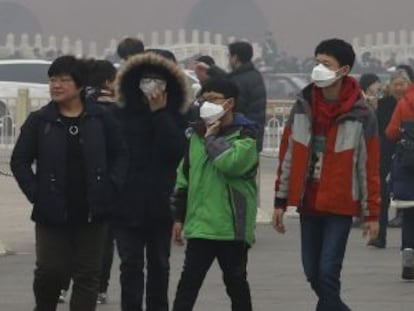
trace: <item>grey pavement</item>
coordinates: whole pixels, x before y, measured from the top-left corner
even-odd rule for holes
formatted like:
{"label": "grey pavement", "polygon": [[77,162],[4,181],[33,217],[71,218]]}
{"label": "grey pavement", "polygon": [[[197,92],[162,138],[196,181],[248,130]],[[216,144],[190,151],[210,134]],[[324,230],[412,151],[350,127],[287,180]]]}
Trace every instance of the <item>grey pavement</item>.
{"label": "grey pavement", "polygon": [[[257,228],[257,242],[250,251],[249,260],[249,280],[251,288],[254,310],[259,311],[273,310],[294,311],[315,310],[316,299],[306,281],[301,268],[300,253],[299,227],[297,218],[287,218],[287,232],[284,236],[276,234],[269,225],[260,224]],[[381,250],[365,247],[366,241],[361,238],[361,229],[352,229],[343,271],[343,297],[352,310],[369,311],[414,311],[414,283],[401,282],[400,275],[401,261],[399,251],[400,229],[390,229],[387,249]],[[34,243],[33,224],[29,221],[30,207],[21,194],[12,178],[0,177],[0,239],[17,253],[13,255],[0,257],[0,311],[19,311],[32,310],[33,304],[32,284],[34,261]],[[195,309],[201,311],[230,310],[230,304],[225,292],[218,266],[214,264],[202,287]],[[262,207],[271,207],[274,177],[274,159],[265,158],[262,162],[261,188]],[[119,261],[117,257],[114,262],[112,278],[109,291],[109,305],[98,306],[97,310],[120,310]],[[174,246],[171,258],[171,272],[170,297],[173,298],[182,267],[184,248]],[[67,303],[59,306],[58,311],[69,310]]]}

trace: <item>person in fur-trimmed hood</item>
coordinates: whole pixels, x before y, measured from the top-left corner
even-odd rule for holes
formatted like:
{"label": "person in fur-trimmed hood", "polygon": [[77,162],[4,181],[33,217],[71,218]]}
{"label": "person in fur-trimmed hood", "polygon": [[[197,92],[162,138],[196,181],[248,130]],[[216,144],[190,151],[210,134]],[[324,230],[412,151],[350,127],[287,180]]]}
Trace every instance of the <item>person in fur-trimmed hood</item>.
{"label": "person in fur-trimmed hood", "polygon": [[127,181],[120,198],[120,207],[114,218],[114,231],[121,263],[122,310],[142,310],[144,290],[144,262],[147,262],[146,299],[146,310],[168,310],[169,257],[172,226],[172,218],[169,206],[169,198],[174,188],[177,167],[183,155],[186,145],[185,131],[186,125],[185,115],[187,108],[187,84],[185,74],[175,63],[160,55],[149,52],[129,58],[119,70],[117,85],[118,101],[121,107],[115,112],[123,127],[123,134],[129,148],[130,157]]}

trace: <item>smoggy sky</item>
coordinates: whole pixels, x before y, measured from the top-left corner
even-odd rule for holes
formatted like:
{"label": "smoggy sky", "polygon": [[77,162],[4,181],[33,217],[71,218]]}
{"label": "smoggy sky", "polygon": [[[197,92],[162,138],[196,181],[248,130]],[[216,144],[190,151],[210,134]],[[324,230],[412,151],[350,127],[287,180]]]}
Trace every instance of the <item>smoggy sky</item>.
{"label": "smoggy sky", "polygon": [[[414,0],[266,0],[254,0],[258,6],[281,48],[286,51],[299,56],[305,56],[312,54],[314,46],[322,39],[335,36],[349,39],[369,33],[395,31],[402,29],[414,30]],[[184,26],[188,15],[197,0],[45,0],[7,0],[26,6],[40,21],[44,34],[67,35],[74,39],[95,40],[102,46],[107,44],[110,39],[140,33],[149,33],[154,30],[177,29]],[[216,12],[208,13],[212,23],[224,22],[219,12],[224,8],[230,9],[237,5],[238,1],[230,0],[221,0]],[[224,24],[236,24],[241,21],[233,16],[225,20]],[[259,20],[258,23],[266,24]],[[220,20],[215,19],[220,16]]]}

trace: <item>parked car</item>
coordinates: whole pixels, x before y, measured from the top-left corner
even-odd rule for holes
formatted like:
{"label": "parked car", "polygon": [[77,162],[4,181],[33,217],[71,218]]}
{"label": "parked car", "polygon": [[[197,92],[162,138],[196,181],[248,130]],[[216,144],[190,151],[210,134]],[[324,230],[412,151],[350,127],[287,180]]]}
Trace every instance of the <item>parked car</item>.
{"label": "parked car", "polygon": [[296,74],[284,73],[280,74],[276,73],[263,73],[263,75],[267,92],[267,96],[268,100],[291,100],[295,99],[298,93],[305,87],[310,83],[310,76],[307,74]]}
{"label": "parked car", "polygon": [[9,112],[14,109],[19,89],[27,89],[29,92],[29,97],[37,107],[48,102],[49,94],[47,71],[51,63],[50,61],[42,60],[0,60],[0,116],[5,115]]}

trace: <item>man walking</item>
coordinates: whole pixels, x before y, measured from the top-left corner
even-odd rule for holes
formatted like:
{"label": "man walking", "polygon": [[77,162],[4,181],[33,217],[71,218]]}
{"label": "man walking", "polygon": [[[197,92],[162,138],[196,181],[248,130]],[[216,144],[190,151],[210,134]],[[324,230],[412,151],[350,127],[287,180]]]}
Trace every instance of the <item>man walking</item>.
{"label": "man walking", "polygon": [[340,275],[353,216],[363,215],[366,222],[365,234],[369,234],[371,239],[376,238],[378,231],[378,221],[380,198],[379,189],[379,144],[377,122],[373,111],[362,97],[361,90],[356,80],[348,75],[354,63],[355,55],[351,44],[339,39],[330,39],[320,43],[315,50],[316,65],[312,73],[312,84],[305,88],[294,106],[284,131],[279,157],[279,165],[277,173],[273,220],[273,226],[280,233],[285,233],[283,215],[287,206],[297,206],[300,214],[302,253],[302,262],[306,276],[318,298],[317,311],[343,311],[350,310],[340,297]]}
{"label": "man walking", "polygon": [[255,122],[259,128],[257,135],[257,148],[259,152],[262,150],[265,123],[266,107],[266,90],[262,75],[254,66],[252,62],[253,54],[253,48],[251,44],[247,42],[235,42],[229,45],[229,61],[232,71],[229,75],[230,79],[235,82],[238,87],[240,92],[237,101],[236,112],[242,113],[247,118]]}

